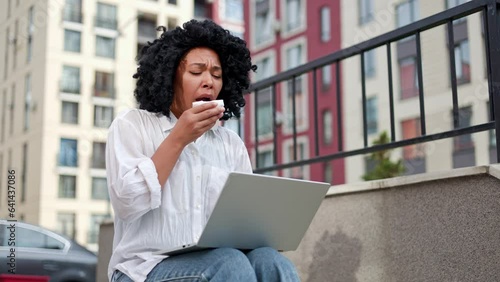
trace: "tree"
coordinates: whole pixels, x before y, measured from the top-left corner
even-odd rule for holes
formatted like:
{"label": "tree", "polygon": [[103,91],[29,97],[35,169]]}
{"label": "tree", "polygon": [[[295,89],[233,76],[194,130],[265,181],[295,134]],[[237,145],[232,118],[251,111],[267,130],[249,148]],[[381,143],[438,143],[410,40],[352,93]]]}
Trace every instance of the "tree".
{"label": "tree", "polygon": [[[375,167],[371,170],[365,173],[362,178],[367,181],[370,180],[382,179],[394,177],[401,175],[405,172],[405,168],[403,164],[401,159],[397,160],[396,162],[392,161],[390,157],[392,149],[387,149],[374,152],[368,158],[375,163]],[[389,138],[387,132],[383,131],[379,136],[378,139],[374,140],[373,145],[380,145],[389,143]]]}

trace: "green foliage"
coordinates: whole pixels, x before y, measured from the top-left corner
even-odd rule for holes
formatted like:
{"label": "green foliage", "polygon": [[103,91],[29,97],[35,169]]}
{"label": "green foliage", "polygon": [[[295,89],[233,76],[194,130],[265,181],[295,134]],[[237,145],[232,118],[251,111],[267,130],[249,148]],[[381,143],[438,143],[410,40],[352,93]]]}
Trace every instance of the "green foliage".
{"label": "green foliage", "polygon": [[[392,149],[387,150],[381,150],[373,153],[369,156],[370,160],[374,162],[375,166],[372,170],[367,172],[362,178],[367,181],[372,180],[390,178],[398,176],[405,172],[405,168],[403,164],[401,159],[397,160],[396,162],[392,161],[390,157]],[[389,143],[389,138],[387,132],[383,131],[379,136],[378,139],[374,140],[373,145],[380,145],[384,144]]]}

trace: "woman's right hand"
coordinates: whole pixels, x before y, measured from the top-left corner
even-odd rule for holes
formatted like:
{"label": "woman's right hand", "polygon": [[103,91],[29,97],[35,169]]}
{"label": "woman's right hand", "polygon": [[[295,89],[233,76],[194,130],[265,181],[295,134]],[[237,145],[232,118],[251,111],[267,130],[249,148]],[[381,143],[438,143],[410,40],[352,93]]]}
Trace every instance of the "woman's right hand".
{"label": "woman's right hand", "polygon": [[207,131],[212,128],[215,124],[223,115],[225,108],[219,106],[214,102],[210,103],[206,103],[189,109],[184,111],[179,118],[171,133],[171,135],[185,146],[194,141]]}

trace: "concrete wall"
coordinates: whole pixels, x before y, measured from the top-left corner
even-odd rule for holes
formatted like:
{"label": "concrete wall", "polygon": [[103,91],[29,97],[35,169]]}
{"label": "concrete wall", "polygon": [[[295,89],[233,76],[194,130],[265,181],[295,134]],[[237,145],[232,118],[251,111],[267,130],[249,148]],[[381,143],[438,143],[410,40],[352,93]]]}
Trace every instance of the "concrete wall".
{"label": "concrete wall", "polygon": [[[375,182],[383,189],[375,190],[368,189],[354,194],[337,194],[333,192],[322,205],[297,251],[286,253],[297,265],[303,281],[500,281],[500,269],[497,264],[500,259],[500,180],[489,173],[489,167],[479,167],[474,169],[463,169],[455,171],[459,176],[454,175],[421,182],[415,176],[411,184],[391,186],[381,181]],[[403,183],[412,177],[402,177],[399,182]],[[367,183],[365,187],[377,187],[372,183]]]}
{"label": "concrete wall", "polygon": [[[500,167],[482,166],[438,173],[409,176],[357,184],[333,186],[297,250],[285,253],[296,265],[303,281],[490,281],[500,281],[500,269],[497,264],[500,259]],[[111,251],[112,223],[101,225],[99,261],[97,281],[106,281],[104,274]]]}

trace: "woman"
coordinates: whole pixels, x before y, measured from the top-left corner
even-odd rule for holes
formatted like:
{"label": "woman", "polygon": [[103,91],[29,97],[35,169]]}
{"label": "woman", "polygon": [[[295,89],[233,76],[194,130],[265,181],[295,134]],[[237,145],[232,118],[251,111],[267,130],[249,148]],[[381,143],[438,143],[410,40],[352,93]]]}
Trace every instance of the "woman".
{"label": "woman", "polygon": [[[245,103],[242,92],[249,87],[249,70],[256,71],[256,66],[252,65],[249,52],[244,41],[234,36],[211,21],[200,22],[192,20],[173,30],[163,32],[160,37],[141,51],[138,70],[134,77],[138,80],[135,93],[140,109],[132,109],[120,114],[110,127],[106,153],[108,183],[111,200],[115,213],[113,252],[108,269],[108,277],[113,281],[299,281],[296,270],[289,260],[271,248],[259,248],[246,253],[230,248],[213,249],[169,257],[152,254],[156,251],[174,247],[196,240],[200,235],[211,213],[229,172],[233,171],[252,172],[251,164],[244,144],[236,134],[216,124],[219,119],[226,120],[233,116],[239,117],[239,110]],[[212,101],[218,99],[224,100],[224,107],[218,106]],[[195,101],[207,101],[200,106],[192,107]]]}

